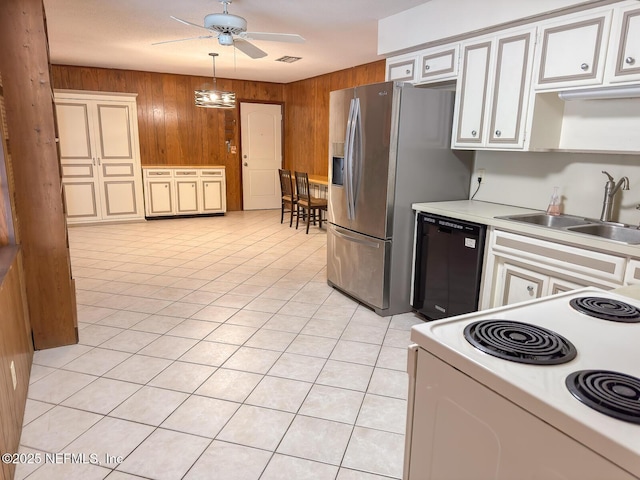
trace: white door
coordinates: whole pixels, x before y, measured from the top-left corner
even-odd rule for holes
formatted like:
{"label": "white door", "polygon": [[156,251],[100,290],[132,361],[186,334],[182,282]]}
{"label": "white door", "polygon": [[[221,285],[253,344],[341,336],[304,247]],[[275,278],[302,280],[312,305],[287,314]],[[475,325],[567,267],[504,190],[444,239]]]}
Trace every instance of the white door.
{"label": "white door", "polygon": [[241,141],[243,188],[243,200],[244,210],[262,209],[275,209],[281,207],[281,196],[278,170],[282,165],[282,114],[280,105],[268,104],[241,103],[240,107],[241,121]]}

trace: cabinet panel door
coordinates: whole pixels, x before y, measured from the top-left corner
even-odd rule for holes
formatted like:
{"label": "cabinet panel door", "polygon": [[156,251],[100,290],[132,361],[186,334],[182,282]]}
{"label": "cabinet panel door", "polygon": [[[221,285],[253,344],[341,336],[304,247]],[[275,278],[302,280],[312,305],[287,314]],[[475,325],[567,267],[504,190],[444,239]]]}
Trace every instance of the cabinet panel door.
{"label": "cabinet panel door", "polygon": [[487,92],[491,51],[491,41],[465,46],[463,50],[463,70],[460,91],[456,98],[456,113],[457,117],[456,128],[456,134],[454,138],[454,146],[460,145],[477,146],[482,143]]}
{"label": "cabinet panel door", "polygon": [[198,204],[197,181],[195,180],[176,180],[176,211],[178,214],[185,213],[198,213]]}
{"label": "cabinet panel door", "polygon": [[629,259],[628,265],[627,265],[624,283],[626,285],[631,285],[640,284],[640,259]]}
{"label": "cabinet panel door", "polygon": [[103,204],[103,214],[104,218],[138,215],[138,205],[134,179],[128,180],[107,180],[102,182],[104,199]]}
{"label": "cabinet panel door", "polygon": [[531,42],[532,32],[500,39],[497,43],[495,80],[493,90],[493,98],[488,136],[488,144],[495,146],[513,147],[523,146],[524,114],[526,107],[526,92],[528,92],[532,55]]}
{"label": "cabinet panel door", "polygon": [[89,220],[93,219],[97,221],[101,219],[101,208],[97,191],[96,183],[92,179],[82,180],[64,180],[64,178],[62,183],[66,214],[69,223],[74,223],[79,220]]}
{"label": "cabinet panel door", "polygon": [[583,287],[588,285],[575,283],[567,280],[550,277],[550,281],[547,294],[552,295],[564,292],[575,290]]}
{"label": "cabinet panel door", "polygon": [[496,293],[496,306],[506,305],[534,299],[542,297],[545,291],[548,281],[548,277],[504,262],[500,267],[501,270],[500,275],[501,283]]}
{"label": "cabinet panel door", "polygon": [[615,22],[616,30],[612,35],[612,48],[610,52],[611,57],[609,79],[612,82],[627,82],[640,80],[640,8],[628,8],[620,12]]}
{"label": "cabinet panel door", "polygon": [[606,51],[606,40],[609,32],[610,14],[606,13],[593,18],[547,28],[543,30],[539,73],[537,83],[538,87],[543,88],[558,86],[562,87],[571,86],[599,84],[603,78],[603,64]]}
{"label": "cabinet panel door", "polygon": [[218,211],[223,211],[223,184],[221,180],[203,180],[202,184],[203,196],[203,211],[207,212]]}
{"label": "cabinet panel door", "polygon": [[160,181],[150,180],[147,181],[148,201],[148,215],[169,215],[173,213],[171,186],[172,180],[162,180]]}
{"label": "cabinet panel door", "polygon": [[430,50],[421,55],[421,67],[420,82],[440,81],[446,79],[457,77],[459,48],[457,44],[443,50],[441,48]]}
{"label": "cabinet panel door", "polygon": [[396,81],[415,82],[415,70],[417,59],[415,55],[414,57],[399,59],[387,59],[387,81]]}
{"label": "cabinet panel door", "polygon": [[94,155],[91,142],[89,112],[86,103],[65,103],[56,103],[56,113],[58,126],[60,155],[63,162],[67,160],[72,160],[77,163],[81,161],[85,163],[91,163]]}
{"label": "cabinet panel door", "polygon": [[98,129],[100,142],[99,149],[99,157],[104,160],[111,159],[133,159],[133,154],[130,121],[130,114],[128,105],[111,105],[97,104],[97,111]]}

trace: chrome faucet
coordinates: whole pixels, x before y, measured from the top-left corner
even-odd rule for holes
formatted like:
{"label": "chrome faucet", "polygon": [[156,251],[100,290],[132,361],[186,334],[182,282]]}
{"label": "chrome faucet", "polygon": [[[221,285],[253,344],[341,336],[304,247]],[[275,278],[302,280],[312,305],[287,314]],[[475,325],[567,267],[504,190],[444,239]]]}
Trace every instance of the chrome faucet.
{"label": "chrome faucet", "polygon": [[621,178],[616,184],[611,175],[605,171],[601,171],[609,178],[605,186],[605,191],[602,211],[600,219],[601,221],[606,222],[611,221],[611,217],[614,197],[620,188],[624,190],[629,190],[629,180],[626,176]]}

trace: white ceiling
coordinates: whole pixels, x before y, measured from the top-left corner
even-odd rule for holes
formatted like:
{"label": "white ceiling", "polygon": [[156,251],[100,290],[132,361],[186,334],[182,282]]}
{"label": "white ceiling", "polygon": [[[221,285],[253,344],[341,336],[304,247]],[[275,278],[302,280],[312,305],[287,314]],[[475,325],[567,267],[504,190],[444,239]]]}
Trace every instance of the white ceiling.
{"label": "white ceiling", "polygon": [[[245,17],[249,31],[299,34],[307,40],[303,44],[257,41],[251,42],[269,54],[264,58],[252,59],[232,47],[220,46],[216,38],[155,45],[151,43],[208,34],[204,30],[182,24],[169,18],[172,15],[201,25],[206,14],[223,12],[223,5],[215,0],[44,0],[49,38],[51,60],[53,64],[88,66],[206,76],[212,76],[212,64],[209,52],[219,53],[216,63],[216,77],[287,83],[383,59],[377,53],[377,32],[378,20],[423,3],[427,0],[236,0],[228,7],[229,13]],[[273,61],[284,55],[304,57],[300,61],[290,64]]]}

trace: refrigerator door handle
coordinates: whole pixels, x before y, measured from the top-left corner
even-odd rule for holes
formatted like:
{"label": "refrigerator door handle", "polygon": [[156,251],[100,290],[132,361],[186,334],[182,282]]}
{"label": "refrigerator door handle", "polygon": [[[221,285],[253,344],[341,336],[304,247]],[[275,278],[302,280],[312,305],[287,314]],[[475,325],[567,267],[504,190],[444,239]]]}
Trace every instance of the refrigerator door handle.
{"label": "refrigerator door handle", "polygon": [[356,205],[359,194],[362,174],[363,141],[362,122],[362,116],[361,112],[360,99],[356,98],[354,102],[353,137],[352,150],[353,148],[352,160],[353,164],[352,189],[352,212],[354,219],[356,214]]}
{"label": "refrigerator door handle", "polygon": [[345,191],[347,199],[347,218],[350,220],[354,219],[355,215],[354,208],[354,202],[353,179],[354,173],[353,169],[354,163],[353,159],[354,155],[355,125],[355,116],[357,105],[359,105],[358,98],[353,98],[350,102],[349,118],[347,123],[345,143]]}
{"label": "refrigerator door handle", "polygon": [[333,232],[339,237],[352,242],[357,243],[377,249],[381,247],[379,243],[355,237],[341,231],[334,227]]}

